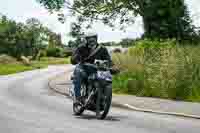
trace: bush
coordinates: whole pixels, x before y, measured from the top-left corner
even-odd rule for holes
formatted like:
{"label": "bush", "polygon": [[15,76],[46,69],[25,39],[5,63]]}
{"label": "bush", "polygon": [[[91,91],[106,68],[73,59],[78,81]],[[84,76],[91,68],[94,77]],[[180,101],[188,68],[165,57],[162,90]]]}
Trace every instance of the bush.
{"label": "bush", "polygon": [[0,64],[13,64],[17,63],[17,60],[14,58],[5,54],[1,54],[3,55],[0,55]]}
{"label": "bush", "polygon": [[51,47],[46,50],[46,55],[49,57],[62,57],[62,50],[59,48],[55,47]]}
{"label": "bush", "polygon": [[119,48],[117,48],[113,50],[113,53],[122,53],[121,49]]}
{"label": "bush", "polygon": [[73,51],[71,50],[73,49],[67,49],[63,50],[63,57],[67,57],[72,56]]}
{"label": "bush", "polygon": [[186,45],[182,46],[178,45],[175,41],[171,40],[165,42],[153,41],[149,41],[145,40],[143,41],[137,42],[137,46],[129,48],[128,54],[113,54],[113,58],[114,62],[118,67],[122,69],[122,73],[113,77],[113,86],[114,92],[131,94],[139,96],[157,97],[164,98],[180,100],[193,101],[200,101],[200,82],[199,84],[200,76],[200,54],[198,51],[200,50],[200,46],[192,46]]}

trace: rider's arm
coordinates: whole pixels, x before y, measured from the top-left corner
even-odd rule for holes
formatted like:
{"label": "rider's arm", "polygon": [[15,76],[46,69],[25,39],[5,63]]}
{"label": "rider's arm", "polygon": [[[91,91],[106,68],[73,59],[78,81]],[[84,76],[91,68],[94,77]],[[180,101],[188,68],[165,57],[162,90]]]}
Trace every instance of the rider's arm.
{"label": "rider's arm", "polygon": [[71,57],[71,63],[74,65],[79,63],[81,59],[80,54],[80,52],[78,51],[80,51],[78,47],[73,53]]}
{"label": "rider's arm", "polygon": [[104,56],[105,60],[108,60],[110,65],[110,68],[112,68],[111,71],[112,74],[116,74],[120,72],[119,68],[116,67],[112,61],[111,57],[107,49],[105,48],[104,47],[104,51],[103,55],[106,55]]}
{"label": "rider's arm", "polygon": [[103,47],[103,51],[102,55],[104,56],[104,60],[108,60],[111,67],[112,65],[113,67],[113,63],[110,55],[107,49],[108,48]]}

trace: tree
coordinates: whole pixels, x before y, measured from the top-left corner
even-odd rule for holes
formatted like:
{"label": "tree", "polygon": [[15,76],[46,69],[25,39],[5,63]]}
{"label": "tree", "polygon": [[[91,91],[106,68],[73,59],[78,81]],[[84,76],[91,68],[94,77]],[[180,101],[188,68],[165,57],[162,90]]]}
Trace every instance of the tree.
{"label": "tree", "polygon": [[82,28],[80,23],[73,23],[75,22],[71,23],[70,30],[70,31],[69,35],[74,38],[78,38],[85,33],[82,32]]}
{"label": "tree", "polygon": [[27,30],[27,37],[29,38],[29,42],[31,46],[32,50],[33,58],[34,59],[36,58],[38,53],[39,53],[39,50],[41,46],[41,23],[38,19],[34,18],[31,18],[26,20]]}
{"label": "tree", "polygon": [[55,33],[46,27],[42,25],[38,19],[32,18],[28,19],[25,24],[23,23],[18,23],[14,21],[9,19],[5,16],[2,15],[0,18],[0,54],[7,54],[11,56],[15,57],[19,60],[20,59],[22,55],[27,56],[31,56],[35,57],[32,59],[36,59],[36,58],[40,52],[41,51],[45,50],[46,48],[49,44],[49,39],[51,35],[54,35],[53,39],[52,37],[54,45],[59,46],[57,47],[62,47],[61,36],[61,35]]}
{"label": "tree", "polygon": [[2,16],[0,19],[0,53],[5,53],[10,55],[17,56],[16,52],[15,54],[16,49],[15,45],[17,41],[16,38],[17,36],[18,38],[19,34],[17,34],[17,28],[18,30],[17,24],[13,21],[9,20],[6,16]]}
{"label": "tree", "polygon": [[156,0],[156,2],[152,0],[150,0],[147,5],[143,7],[145,8],[143,18],[145,33],[146,36],[152,38],[152,37],[165,38],[176,38],[185,39],[186,37],[190,37],[194,32],[193,26],[191,24],[191,18],[190,20],[189,12],[184,2],[184,0],[166,0],[164,1],[160,0]]}
{"label": "tree", "polygon": [[72,48],[74,48],[81,44],[83,40],[82,39],[83,34],[84,36],[84,32],[83,31],[80,23],[73,23],[75,22],[71,23],[70,30],[70,31],[69,35],[76,40],[72,41],[71,39],[68,43],[68,46]]}
{"label": "tree", "polygon": [[52,31],[49,35],[49,47],[63,47],[62,40],[61,39],[61,35],[59,34],[57,34],[53,32]]}
{"label": "tree", "polygon": [[134,41],[136,41],[134,39],[126,38],[125,38],[121,40],[119,44],[124,47],[131,46],[129,45],[134,45]]}
{"label": "tree", "polygon": [[50,0],[52,1],[44,0],[36,0],[38,1],[51,11],[58,10],[65,8],[68,8],[73,14],[77,16],[78,23],[86,22],[90,22],[91,25],[95,21],[102,21],[103,23],[113,27],[115,26],[116,22],[121,25],[121,29],[125,28],[134,22],[134,18],[139,15],[142,16],[143,20],[145,33],[144,36],[152,38],[152,37],[167,38],[179,38],[184,39],[185,36],[190,36],[194,32],[192,24],[191,26],[191,21],[188,10],[184,3],[184,0],[164,0],[166,1],[160,0],[74,0],[70,4],[70,0]]}

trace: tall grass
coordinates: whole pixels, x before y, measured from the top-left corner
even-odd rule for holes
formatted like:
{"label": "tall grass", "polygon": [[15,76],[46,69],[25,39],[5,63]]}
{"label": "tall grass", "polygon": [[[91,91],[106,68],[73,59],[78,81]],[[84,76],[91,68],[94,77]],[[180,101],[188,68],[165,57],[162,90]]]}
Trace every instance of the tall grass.
{"label": "tall grass", "polygon": [[114,54],[113,57],[114,63],[123,71],[118,75],[114,76],[113,81],[113,86],[114,92],[119,93],[134,94],[132,95],[142,96],[155,97],[171,99],[191,101],[200,101],[200,51],[200,46],[193,46],[189,45],[179,46],[174,40],[170,41],[162,42],[145,40],[138,42],[137,46],[129,48],[128,54]]}

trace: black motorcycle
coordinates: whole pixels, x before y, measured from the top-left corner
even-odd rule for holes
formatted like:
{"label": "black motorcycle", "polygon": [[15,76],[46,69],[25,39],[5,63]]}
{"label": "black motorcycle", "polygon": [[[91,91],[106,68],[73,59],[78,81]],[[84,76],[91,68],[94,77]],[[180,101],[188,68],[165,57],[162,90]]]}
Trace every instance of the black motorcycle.
{"label": "black motorcycle", "polygon": [[80,103],[75,102],[75,98],[74,91],[71,87],[70,92],[70,94],[73,98],[73,109],[74,115],[81,115],[84,111],[85,110],[89,110],[95,112],[96,112],[96,117],[99,119],[104,119],[107,115],[109,111],[111,105],[112,97],[112,69],[110,69],[109,64],[109,62],[104,60],[95,60],[95,62],[94,64],[84,63],[84,65],[86,65],[92,69],[95,69],[95,73],[92,73],[87,79],[82,82],[81,87],[81,99]]}

